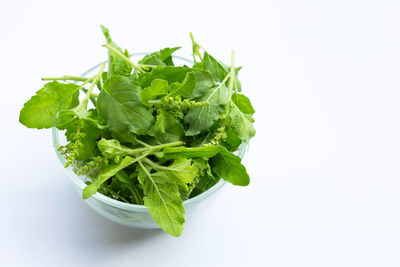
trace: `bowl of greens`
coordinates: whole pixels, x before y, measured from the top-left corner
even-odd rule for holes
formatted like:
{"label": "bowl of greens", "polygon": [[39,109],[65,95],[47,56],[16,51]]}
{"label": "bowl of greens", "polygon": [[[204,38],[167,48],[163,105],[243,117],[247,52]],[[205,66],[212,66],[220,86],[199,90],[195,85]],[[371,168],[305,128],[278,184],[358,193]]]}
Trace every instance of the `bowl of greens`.
{"label": "bowl of greens", "polygon": [[225,182],[240,186],[249,185],[249,176],[241,160],[249,141],[255,134],[253,115],[254,111],[249,99],[243,94],[238,77],[239,68],[235,67],[233,52],[230,66],[224,64],[213,57],[196,42],[191,34],[193,49],[193,61],[172,55],[180,47],[168,48],[152,53],[130,55],[127,50],[123,50],[112,41],[108,29],[102,27],[108,53],[108,60],[94,67],[80,76],[68,76],[43,78],[47,83],[21,109],[19,121],[29,128],[52,128],[54,146],[58,157],[75,187],[89,206],[105,217],[124,225],[143,228],[160,228],[174,236],[182,235],[184,221],[207,206]]}

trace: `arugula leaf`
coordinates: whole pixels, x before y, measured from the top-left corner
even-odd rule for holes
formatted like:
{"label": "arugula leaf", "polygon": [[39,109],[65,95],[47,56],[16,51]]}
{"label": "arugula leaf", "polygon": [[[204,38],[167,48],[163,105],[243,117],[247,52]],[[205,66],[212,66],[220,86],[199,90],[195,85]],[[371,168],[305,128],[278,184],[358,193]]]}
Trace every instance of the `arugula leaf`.
{"label": "arugula leaf", "polygon": [[241,163],[241,158],[224,149],[214,157],[211,159],[212,167],[213,172],[223,179],[235,185],[243,186],[247,186],[249,184],[250,180],[245,167]]}
{"label": "arugula leaf", "polygon": [[97,179],[96,179],[89,185],[84,188],[82,193],[82,197],[83,199],[87,199],[97,192],[98,188],[105,182],[113,176],[118,172],[123,169],[137,161],[137,158],[133,158],[128,156],[126,156],[123,160],[116,164],[110,164],[103,168],[98,175]]}
{"label": "arugula leaf", "polygon": [[29,128],[35,128],[39,129],[46,128],[50,128],[56,125],[59,112],[65,109],[73,108],[79,104],[78,95],[79,97],[79,86],[72,84],[65,84],[54,81],[44,85],[42,89],[38,90],[34,96],[28,101],[24,105],[20,113],[19,120],[22,124]]}
{"label": "arugula leaf", "polygon": [[183,229],[183,224],[185,220],[184,215],[185,211],[183,205],[178,189],[178,185],[170,180],[165,172],[160,172],[150,173],[140,162],[139,164],[141,167],[138,178],[141,185],[142,185],[144,194],[144,203],[151,213],[153,218],[164,231],[176,237],[182,233]]}
{"label": "arugula leaf", "polygon": [[167,81],[165,80],[160,79],[156,79],[152,81],[151,86],[144,88],[141,92],[141,100],[143,104],[148,104],[148,101],[154,99],[158,96],[165,95],[167,95],[169,91],[169,86]]}
{"label": "arugula leaf", "polygon": [[187,136],[191,136],[196,135],[200,133],[211,126],[219,117],[225,110],[224,105],[226,105],[228,101],[226,92],[226,88],[222,83],[219,86],[211,90],[206,94],[198,99],[198,101],[207,101],[208,104],[197,108],[191,109],[185,117],[185,121],[189,126],[186,133]]}
{"label": "arugula leaf", "polygon": [[142,104],[140,100],[140,86],[135,82],[127,77],[119,76],[114,77],[107,80],[104,84],[104,88],[100,93],[98,98],[97,105],[99,116],[106,121],[108,126],[111,130],[119,133],[130,132],[137,134],[145,133],[153,125],[154,121],[151,111]]}
{"label": "arugula leaf", "polygon": [[152,53],[149,55],[147,55],[137,63],[141,64],[152,65],[164,66],[166,65],[173,66],[172,57],[171,55],[177,50],[181,48],[179,47],[175,47],[171,48],[165,48],[159,51]]}
{"label": "arugula leaf", "polygon": [[162,156],[167,159],[188,158],[210,158],[214,156],[221,151],[222,151],[223,147],[219,146],[215,146],[195,147],[194,148],[181,146],[179,147],[169,147],[164,149],[163,152]]}
{"label": "arugula leaf", "polygon": [[149,132],[149,134],[155,137],[162,143],[174,142],[177,141],[182,140],[185,135],[185,131],[183,127],[179,121],[173,116],[163,109],[159,109],[158,112],[156,122]]}
{"label": "arugula leaf", "polygon": [[[120,75],[129,76],[129,75],[132,71],[132,66],[127,63],[111,51],[108,51],[108,78],[109,78],[114,75]],[[122,49],[113,42],[110,36],[109,31],[106,27],[102,26],[101,25],[101,29],[105,37],[107,44],[109,45],[124,55],[129,58],[130,56],[127,50],[123,51],[122,50]]]}

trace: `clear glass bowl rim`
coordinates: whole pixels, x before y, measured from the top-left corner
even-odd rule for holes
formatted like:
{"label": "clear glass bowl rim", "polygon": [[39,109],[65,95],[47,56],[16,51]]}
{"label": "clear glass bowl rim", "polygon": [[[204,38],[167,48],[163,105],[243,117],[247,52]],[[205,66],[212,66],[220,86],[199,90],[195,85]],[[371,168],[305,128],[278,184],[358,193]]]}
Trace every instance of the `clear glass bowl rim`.
{"label": "clear glass bowl rim", "polygon": [[[141,205],[131,204],[112,199],[100,193],[96,192],[92,197],[101,202],[106,204],[120,209],[142,213],[149,213],[147,206]],[[183,201],[184,207],[189,207],[195,204],[212,195],[224,186],[227,183],[221,178],[217,183],[206,191],[200,194],[195,197]],[[61,131],[54,127],[52,129],[52,136],[53,144],[57,157],[64,168],[66,160],[62,155],[58,149],[60,145],[59,142],[59,132]],[[74,172],[71,167],[69,167],[64,169],[70,177],[73,183],[82,191],[86,185]],[[102,64],[108,61],[103,61],[83,73],[82,76],[84,77],[95,69],[99,68]],[[247,146],[245,143],[242,143],[237,154],[242,158],[246,150]],[[174,58],[178,59],[193,65],[193,61],[190,60],[183,57],[173,55],[173,59]],[[142,56],[150,54],[142,51],[142,53],[134,53],[130,56]]]}

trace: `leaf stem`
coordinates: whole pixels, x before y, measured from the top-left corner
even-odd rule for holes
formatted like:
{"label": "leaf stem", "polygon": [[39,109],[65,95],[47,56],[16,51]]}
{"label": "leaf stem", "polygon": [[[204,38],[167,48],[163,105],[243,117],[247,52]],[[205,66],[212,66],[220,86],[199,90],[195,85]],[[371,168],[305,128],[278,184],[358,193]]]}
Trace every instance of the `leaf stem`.
{"label": "leaf stem", "polygon": [[230,99],[232,94],[233,83],[235,78],[235,53],[233,50],[231,53],[231,66],[229,74],[230,78],[230,82],[228,88],[228,97],[229,95],[228,99]]}
{"label": "leaf stem", "polygon": [[178,146],[184,144],[184,142],[180,141],[177,142],[167,143],[159,145],[142,148],[134,149],[130,150],[130,153],[134,154],[148,151],[148,153],[151,153],[157,150],[159,150],[167,147]]}
{"label": "leaf stem", "polygon": [[129,190],[132,194],[132,200],[136,201],[132,204],[143,204],[141,200],[141,198],[139,192],[138,192],[136,187],[130,179],[128,177],[128,182],[124,181],[124,177],[119,171],[115,176],[120,180],[121,180],[127,184],[128,191]]}
{"label": "leaf stem", "polygon": [[75,81],[86,81],[91,78],[88,78],[79,76],[75,76],[66,75],[59,77],[43,77],[40,79],[44,81],[49,80],[54,80],[68,81],[66,80]]}
{"label": "leaf stem", "polygon": [[150,160],[146,158],[144,158],[143,161],[153,167],[153,168],[167,171],[171,171],[186,172],[185,170],[173,168],[159,165],[160,164],[157,164]]}
{"label": "leaf stem", "polygon": [[148,144],[138,139],[135,140],[140,144],[144,145],[146,147],[151,148],[151,145]]}
{"label": "leaf stem", "polygon": [[129,204],[131,203],[125,198],[121,196],[121,195],[109,188],[106,189],[109,190],[110,193],[113,194],[118,198],[119,198],[126,203],[130,203]]}
{"label": "leaf stem", "polygon": [[230,71],[227,76],[228,77],[230,77],[228,88],[228,101],[229,101],[226,107],[227,112],[225,113],[228,114],[229,114],[230,108],[230,104],[232,95],[232,91],[234,83],[235,77],[235,53],[233,50],[231,53],[231,64]]}
{"label": "leaf stem", "polygon": [[160,103],[162,101],[158,100],[149,100],[149,102],[148,100],[149,104],[154,104],[152,105]]}
{"label": "leaf stem", "polygon": [[143,205],[143,201],[138,190],[137,190],[136,186],[131,186],[131,191],[136,201],[136,204],[141,205]]}
{"label": "leaf stem", "polygon": [[105,44],[104,47],[105,47],[115,54],[127,63],[131,65],[136,71],[140,73],[144,73],[145,71],[139,66],[134,63],[128,58],[120,52],[108,44]]}
{"label": "leaf stem", "polygon": [[154,146],[150,146],[152,147],[151,150],[158,150],[168,147],[183,145],[185,143],[182,141],[179,141],[175,142],[167,143],[163,144]]}
{"label": "leaf stem", "polygon": [[103,63],[99,70],[98,74],[95,77],[94,81],[91,85],[85,97],[82,101],[81,103],[85,110],[87,109],[87,106],[89,98],[90,98],[95,85],[96,85],[97,81],[99,81],[100,77],[101,77],[103,72],[105,68],[105,63]]}
{"label": "leaf stem", "polygon": [[147,68],[154,68],[159,66],[156,65],[142,64],[137,64],[137,66]]}
{"label": "leaf stem", "polygon": [[203,61],[203,59],[199,50],[200,46],[194,39],[194,37],[191,31],[189,34],[192,41],[193,53],[193,58],[195,63],[196,61],[195,55],[196,55],[201,59],[199,60]]}

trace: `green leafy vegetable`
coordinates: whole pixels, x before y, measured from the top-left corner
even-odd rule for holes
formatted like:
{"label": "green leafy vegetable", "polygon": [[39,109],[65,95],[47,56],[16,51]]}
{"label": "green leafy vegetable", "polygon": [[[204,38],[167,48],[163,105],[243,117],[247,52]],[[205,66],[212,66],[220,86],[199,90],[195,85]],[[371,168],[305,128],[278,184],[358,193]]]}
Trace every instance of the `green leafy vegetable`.
{"label": "green leafy vegetable", "polygon": [[218,176],[231,183],[235,185],[243,186],[247,186],[249,184],[250,180],[245,168],[241,163],[241,158],[231,153],[226,150],[221,151],[221,152],[211,159],[212,165],[212,169]]}
{"label": "green leafy vegetable", "polygon": [[222,146],[211,146],[197,147],[191,148],[181,146],[179,147],[171,147],[164,149],[163,153],[163,157],[167,159],[184,158],[211,158],[222,150]]}
{"label": "green leafy vegetable", "polygon": [[167,65],[172,66],[174,65],[172,60],[172,56],[171,55],[177,50],[181,48],[179,47],[175,47],[173,48],[166,48],[156,52],[152,53],[149,55],[147,55],[142,59],[138,62],[139,64],[165,66]]}
{"label": "green leafy vegetable", "polygon": [[178,96],[183,97],[187,97],[191,95],[196,84],[196,74],[193,72],[188,72],[185,77],[182,83],[174,83],[170,93],[169,92],[169,96],[174,97]]}
{"label": "green leafy vegetable", "polygon": [[152,82],[156,79],[160,79],[165,80],[170,84],[177,82],[181,83],[185,78],[187,73],[192,71],[190,68],[177,66],[178,67],[170,66],[158,66],[154,68],[153,68],[151,72],[146,72],[139,76],[137,80],[140,85],[144,88],[150,86]]}
{"label": "green leafy vegetable", "polygon": [[[204,69],[209,72],[213,75],[216,81],[221,82],[223,81],[225,77],[229,74],[230,70],[230,68],[229,67],[213,57],[205,51],[202,63]],[[238,72],[241,68],[237,68],[236,70],[235,68],[235,74],[233,78],[237,84],[239,92],[240,90],[241,92],[241,86],[239,81],[237,77]]]}
{"label": "green leafy vegetable", "polygon": [[172,181],[168,177],[164,172],[159,172],[151,173],[140,163],[141,169],[138,175],[140,183],[143,187],[144,195],[144,203],[148,208],[154,219],[166,232],[174,236],[178,236],[183,232],[184,214],[185,212],[179,192],[177,184]]}
{"label": "green leafy vegetable", "polygon": [[136,82],[126,77],[120,76],[115,76],[110,78],[105,82],[103,90],[100,92],[97,103],[97,106],[100,117],[106,121],[109,128],[113,131],[121,133],[128,132],[139,134],[145,133],[152,125],[154,121],[151,111],[144,106],[141,102],[140,97],[141,88]]}
{"label": "green leafy vegetable", "polygon": [[144,104],[148,104],[149,100],[155,99],[158,96],[163,95],[167,95],[169,91],[169,86],[167,81],[162,79],[156,79],[152,81],[151,86],[144,88],[141,92],[141,100]]}
{"label": "green leafy vegetable", "polygon": [[[114,52],[113,51],[109,51],[108,64],[108,77],[110,77],[113,75],[129,75],[132,70],[132,66],[127,63],[122,59]],[[109,33],[109,30],[103,26],[101,26],[101,28],[108,44],[119,52],[123,54],[127,57],[129,57],[129,54],[127,50],[123,52],[121,48],[116,45],[112,40]]]}
{"label": "green leafy vegetable", "polygon": [[182,140],[185,135],[185,131],[182,125],[174,116],[170,114],[166,111],[159,108],[156,121],[154,125],[150,131],[149,130],[149,135],[156,137],[162,143],[174,142],[177,141]]}
{"label": "green leafy vegetable", "polygon": [[254,121],[251,115],[243,113],[235,103],[231,102],[230,105],[230,111],[229,115],[232,121],[232,126],[235,132],[240,139],[245,142],[249,142],[250,138],[252,138],[255,134],[255,130],[252,124]]}
{"label": "green leafy vegetable", "polygon": [[82,193],[82,198],[87,199],[97,192],[113,199],[127,203],[146,206],[157,224],[166,232],[174,236],[181,235],[185,218],[184,201],[207,191],[222,179],[239,186],[247,186],[250,180],[245,167],[234,153],[243,142],[247,143],[255,134],[253,114],[254,110],[248,97],[240,93],[241,85],[238,76],[239,68],[235,67],[233,53],[230,66],[223,63],[202,48],[192,37],[194,66],[175,66],[172,55],[179,47],[161,49],[145,56],[136,63],[131,61],[128,51],[120,48],[111,38],[108,29],[102,26],[108,52],[108,70],[104,63],[95,76],[87,77],[66,75],[41,79],[48,81],[22,108],[19,119],[21,123],[30,128],[48,128],[55,127],[65,133],[67,143],[58,148],[66,160],[66,167],[71,166],[77,175],[83,175],[87,184]]}
{"label": "green leafy vegetable", "polygon": [[191,136],[196,135],[210,127],[219,117],[225,110],[224,105],[226,105],[228,101],[225,85],[221,84],[215,88],[213,88],[204,95],[197,100],[207,102],[207,104],[201,107],[196,108],[189,111],[185,118],[185,122],[189,125],[186,135]]}
{"label": "green leafy vegetable", "polygon": [[20,113],[19,121],[26,126],[30,128],[36,128],[38,129],[54,127],[57,121],[57,118],[60,112],[65,109],[70,109],[78,105],[79,86],[72,84],[65,84],[54,81],[49,83],[48,83],[33,96],[29,101],[25,103]]}
{"label": "green leafy vegetable", "polygon": [[110,164],[102,169],[97,178],[89,185],[84,188],[82,196],[84,200],[95,194],[99,187],[99,186],[105,182],[113,176],[118,172],[123,169],[135,162],[138,160],[136,158],[132,158],[127,156],[121,161],[117,164]]}
{"label": "green leafy vegetable", "polygon": [[235,105],[239,108],[242,113],[251,115],[255,113],[255,111],[251,104],[250,100],[245,96],[245,95],[236,93],[232,95],[232,100]]}

